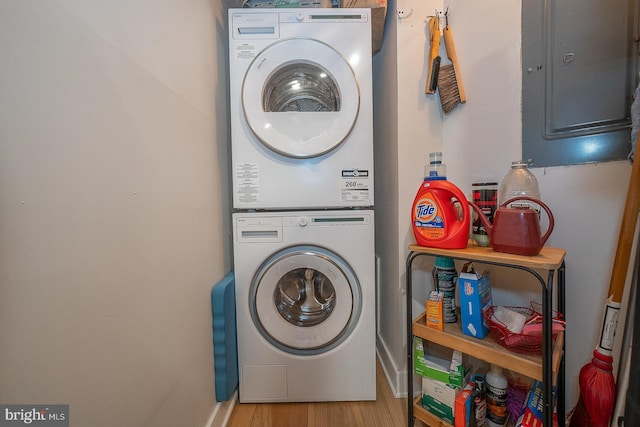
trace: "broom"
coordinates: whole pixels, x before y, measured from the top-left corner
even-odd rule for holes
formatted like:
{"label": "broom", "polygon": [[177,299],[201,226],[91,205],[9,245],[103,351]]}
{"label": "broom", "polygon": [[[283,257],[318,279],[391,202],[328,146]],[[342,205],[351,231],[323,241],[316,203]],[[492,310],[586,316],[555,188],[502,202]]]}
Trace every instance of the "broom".
{"label": "broom", "polygon": [[466,102],[466,96],[462,85],[456,50],[448,21],[443,31],[443,35],[447,56],[452,64],[441,65],[438,78],[438,85],[441,104],[445,114],[450,112],[458,105]]}
{"label": "broom", "polygon": [[601,334],[598,346],[594,349],[592,362],[582,367],[579,377],[580,393],[580,398],[571,418],[570,426],[575,427],[591,426],[596,427],[608,427],[614,406],[616,390],[612,364],[613,360],[611,354],[613,347],[619,312],[628,269],[640,202],[640,162],[633,162],[632,168],[613,267]]}
{"label": "broom", "polygon": [[425,91],[425,94],[434,94],[438,84],[441,59],[439,55],[440,38],[439,19],[437,16],[431,18],[429,22],[430,42],[430,46],[428,62],[428,67]]}

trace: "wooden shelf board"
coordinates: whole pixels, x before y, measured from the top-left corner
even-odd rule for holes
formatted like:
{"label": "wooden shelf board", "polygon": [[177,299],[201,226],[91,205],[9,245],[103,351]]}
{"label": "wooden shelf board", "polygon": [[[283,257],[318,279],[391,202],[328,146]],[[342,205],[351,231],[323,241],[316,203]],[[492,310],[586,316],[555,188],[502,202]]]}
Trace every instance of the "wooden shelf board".
{"label": "wooden shelf board", "polygon": [[452,425],[446,422],[440,418],[432,414],[422,407],[421,401],[421,397],[419,396],[414,398],[413,411],[414,417],[431,427],[452,427]]}
{"label": "wooden shelf board", "polygon": [[[481,360],[499,365],[514,372],[536,379],[543,381],[542,359],[541,355],[530,355],[515,353],[495,343],[490,336],[480,339],[469,336],[463,333],[459,322],[455,324],[445,324],[444,331],[440,331],[426,327],[425,316],[424,312],[413,321],[413,334],[426,340],[461,352]],[[554,383],[556,380],[562,354],[563,334],[559,333],[554,343],[552,368]]]}
{"label": "wooden shelf board", "polygon": [[536,269],[549,270],[556,270],[561,267],[566,251],[560,248],[544,247],[538,255],[534,256],[525,256],[503,253],[494,251],[491,247],[480,247],[470,241],[467,247],[463,249],[446,249],[432,248],[415,245],[409,245],[408,249],[414,252],[425,253],[433,255],[448,256],[446,257],[472,260],[480,262],[493,262],[514,265]]}

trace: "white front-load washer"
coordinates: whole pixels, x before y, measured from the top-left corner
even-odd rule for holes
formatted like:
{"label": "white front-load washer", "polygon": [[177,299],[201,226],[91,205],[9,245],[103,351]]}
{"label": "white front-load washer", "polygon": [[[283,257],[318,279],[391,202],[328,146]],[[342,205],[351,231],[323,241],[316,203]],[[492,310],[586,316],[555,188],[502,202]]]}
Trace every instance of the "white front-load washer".
{"label": "white front-load washer", "polygon": [[239,382],[239,397],[241,402],[290,402],[372,400],[376,399],[375,334],[375,299],[374,214],[372,210],[344,210],[340,211],[257,212],[235,213],[233,219]]}
{"label": "white front-load washer", "polygon": [[364,207],[373,206],[373,148],[371,28],[370,9],[280,9],[229,9],[230,110],[232,158],[233,204],[234,209],[269,210]]}

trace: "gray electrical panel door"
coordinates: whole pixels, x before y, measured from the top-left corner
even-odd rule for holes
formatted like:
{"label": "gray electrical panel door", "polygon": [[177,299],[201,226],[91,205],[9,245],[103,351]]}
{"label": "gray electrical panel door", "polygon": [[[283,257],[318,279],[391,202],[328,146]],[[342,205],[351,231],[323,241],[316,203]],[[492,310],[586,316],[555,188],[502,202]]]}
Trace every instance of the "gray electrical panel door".
{"label": "gray electrical panel door", "polygon": [[630,151],[630,108],[635,90],[638,50],[634,37],[638,26],[638,0],[527,0],[522,2],[523,102],[523,159],[537,167],[617,160],[626,158]]}

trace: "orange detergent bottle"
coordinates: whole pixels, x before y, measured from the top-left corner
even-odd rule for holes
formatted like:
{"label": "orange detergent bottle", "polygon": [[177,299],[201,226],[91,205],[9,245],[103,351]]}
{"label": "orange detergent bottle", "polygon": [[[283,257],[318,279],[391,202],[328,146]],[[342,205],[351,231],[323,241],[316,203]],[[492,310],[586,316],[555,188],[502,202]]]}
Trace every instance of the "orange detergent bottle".
{"label": "orange detergent bottle", "polygon": [[411,217],[413,231],[417,244],[421,246],[446,249],[461,249],[467,246],[470,228],[470,213],[468,201],[462,191],[454,184],[446,180],[446,167],[442,162],[442,152],[430,153],[430,163],[425,168],[425,178],[417,193],[413,203]]}

